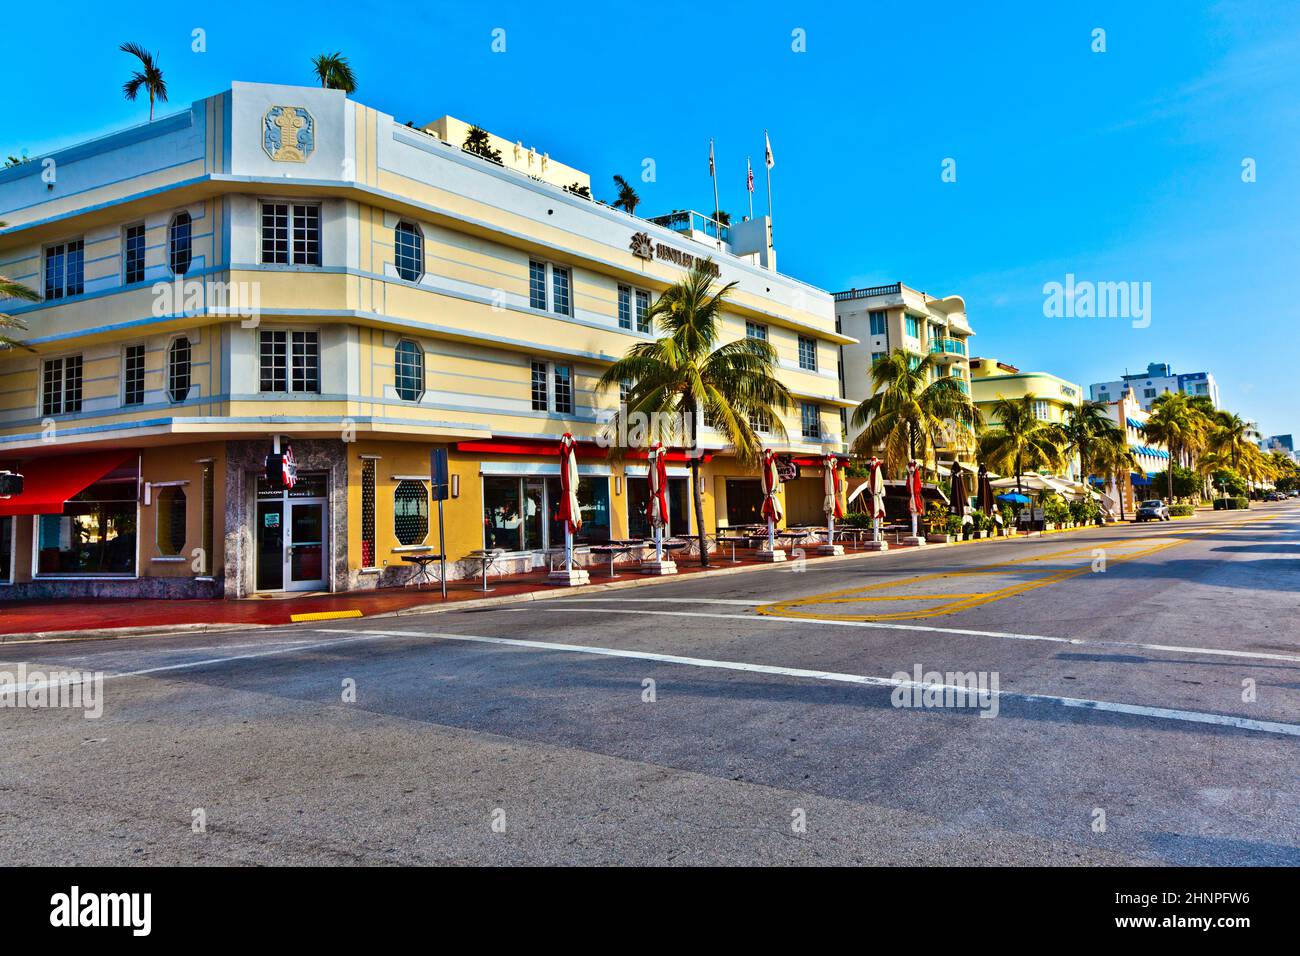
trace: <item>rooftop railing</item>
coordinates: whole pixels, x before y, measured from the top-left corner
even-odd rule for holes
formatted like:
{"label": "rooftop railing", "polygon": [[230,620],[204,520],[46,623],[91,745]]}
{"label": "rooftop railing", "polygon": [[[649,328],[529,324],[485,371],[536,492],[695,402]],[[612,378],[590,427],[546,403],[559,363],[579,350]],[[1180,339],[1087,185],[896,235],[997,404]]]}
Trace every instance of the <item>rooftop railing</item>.
{"label": "rooftop railing", "polygon": [[833,300],[838,301],[845,301],[889,295],[897,295],[901,293],[901,282],[891,284],[844,291],[833,293]]}
{"label": "rooftop railing", "polygon": [[929,345],[929,351],[932,353],[943,353],[964,356],[966,355],[966,349],[965,345],[962,341],[954,339],[937,339],[931,341]]}
{"label": "rooftop railing", "polygon": [[691,210],[677,210],[669,214],[648,219],[652,223],[677,232],[701,232],[709,237],[730,243],[729,226],[713,218]]}

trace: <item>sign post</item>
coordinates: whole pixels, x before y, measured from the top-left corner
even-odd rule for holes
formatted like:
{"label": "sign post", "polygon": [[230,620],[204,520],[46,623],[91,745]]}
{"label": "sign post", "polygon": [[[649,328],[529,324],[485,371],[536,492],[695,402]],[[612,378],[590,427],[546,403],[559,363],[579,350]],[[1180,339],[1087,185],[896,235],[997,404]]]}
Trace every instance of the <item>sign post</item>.
{"label": "sign post", "polygon": [[450,495],[450,485],[448,451],[445,446],[435,446],[431,449],[430,462],[430,484],[433,499],[437,501],[438,510],[440,577],[442,598],[446,599],[447,595],[444,502]]}

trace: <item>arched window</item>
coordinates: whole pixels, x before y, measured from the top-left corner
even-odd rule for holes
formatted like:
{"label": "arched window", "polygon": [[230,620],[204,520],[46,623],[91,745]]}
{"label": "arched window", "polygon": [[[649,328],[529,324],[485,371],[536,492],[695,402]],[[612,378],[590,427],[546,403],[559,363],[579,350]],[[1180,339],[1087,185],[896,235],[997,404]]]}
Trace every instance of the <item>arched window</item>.
{"label": "arched window", "polygon": [[408,401],[420,401],[424,392],[424,358],[422,350],[418,344],[410,340],[402,339],[395,348],[395,388],[399,397]]}
{"label": "arched window", "polygon": [[410,222],[399,222],[395,230],[395,267],[399,276],[408,281],[417,281],[422,277],[424,270],[423,236],[418,227]]}
{"label": "arched window", "polygon": [[427,536],[429,524],[429,504],[428,491],[423,481],[407,479],[399,481],[394,492],[394,533],[400,545],[407,546],[422,544]]}
{"label": "arched window", "polygon": [[184,547],[186,536],[186,497],[183,488],[179,486],[166,486],[159,490],[156,500],[156,542],[161,556],[175,556],[180,554]]}
{"label": "arched window", "polygon": [[171,343],[168,352],[168,394],[172,402],[182,402],[187,398],[191,385],[191,344],[187,338],[178,338]]}
{"label": "arched window", "polygon": [[181,212],[174,217],[170,223],[168,237],[169,266],[175,275],[184,275],[190,268],[192,257],[192,223],[190,215],[186,212]]}

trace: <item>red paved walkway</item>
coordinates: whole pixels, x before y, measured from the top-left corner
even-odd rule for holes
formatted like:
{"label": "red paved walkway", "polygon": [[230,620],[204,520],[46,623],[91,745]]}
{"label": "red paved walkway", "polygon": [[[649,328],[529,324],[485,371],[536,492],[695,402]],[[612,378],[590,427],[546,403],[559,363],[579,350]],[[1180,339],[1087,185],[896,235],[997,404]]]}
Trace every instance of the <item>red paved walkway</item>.
{"label": "red paved walkway", "polygon": [[[437,585],[420,589],[396,588],[291,597],[263,597],[238,600],[212,599],[188,600],[113,599],[0,602],[0,636],[73,631],[95,631],[114,628],[206,624],[251,624],[274,625],[290,623],[292,614],[359,610],[364,617],[421,605],[443,603]],[[477,581],[449,581],[447,603],[556,589],[545,583],[545,571],[521,575],[490,578],[491,594],[476,590]],[[728,550],[711,556],[711,570],[735,567]],[[610,581],[607,564],[588,568],[593,585]],[[703,573],[696,560],[688,557],[678,561],[679,574]],[[644,579],[632,564],[619,565],[620,577],[612,580]],[[749,556],[743,548],[737,553],[743,565],[758,564]],[[820,558],[809,550],[808,561]]]}

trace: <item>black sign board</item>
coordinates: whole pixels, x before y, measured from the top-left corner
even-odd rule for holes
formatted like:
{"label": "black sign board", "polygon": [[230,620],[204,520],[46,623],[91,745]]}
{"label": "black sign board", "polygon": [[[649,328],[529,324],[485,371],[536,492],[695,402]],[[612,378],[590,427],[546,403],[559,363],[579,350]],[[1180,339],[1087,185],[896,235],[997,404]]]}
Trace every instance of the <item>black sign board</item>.
{"label": "black sign board", "polygon": [[7,471],[0,471],[0,497],[9,497],[23,494],[24,488],[24,476],[20,474]]}
{"label": "black sign board", "polygon": [[430,462],[430,470],[432,499],[436,501],[442,501],[450,499],[450,488],[448,450],[445,446],[436,446],[431,449]]}

